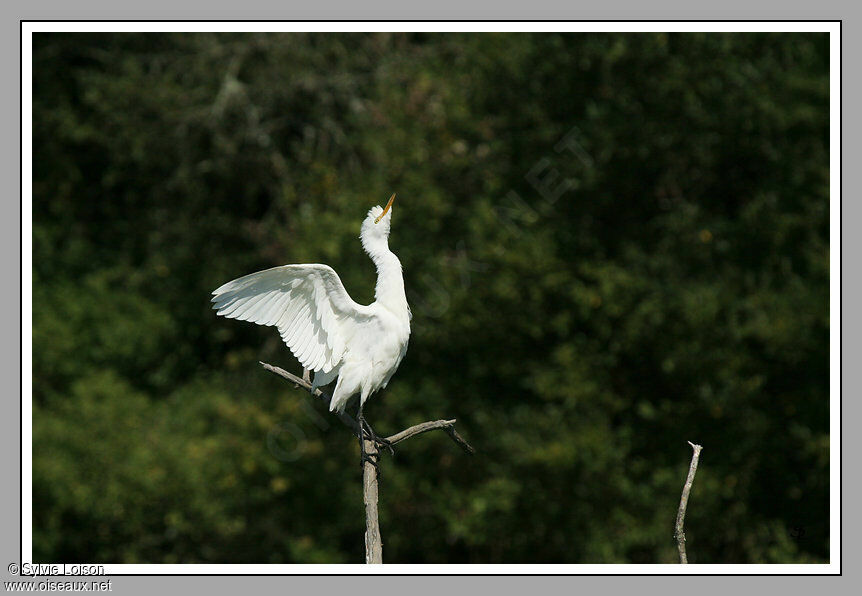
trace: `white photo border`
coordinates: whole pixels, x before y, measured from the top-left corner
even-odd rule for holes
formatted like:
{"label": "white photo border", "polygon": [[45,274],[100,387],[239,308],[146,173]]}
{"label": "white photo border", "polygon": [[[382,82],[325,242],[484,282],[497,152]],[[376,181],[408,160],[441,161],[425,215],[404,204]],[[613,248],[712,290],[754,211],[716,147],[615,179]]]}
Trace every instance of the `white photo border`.
{"label": "white photo border", "polygon": [[827,32],[830,36],[830,417],[830,564],[701,564],[677,565],[665,564],[435,564],[407,564],[376,566],[357,564],[103,564],[106,576],[141,575],[571,575],[841,575],[841,257],[841,76],[841,20],[788,21],[730,20],[712,21],[366,21],[21,21],[21,175],[22,285],[21,392],[21,563],[32,561],[32,241],[32,34],[39,32],[584,32]]}

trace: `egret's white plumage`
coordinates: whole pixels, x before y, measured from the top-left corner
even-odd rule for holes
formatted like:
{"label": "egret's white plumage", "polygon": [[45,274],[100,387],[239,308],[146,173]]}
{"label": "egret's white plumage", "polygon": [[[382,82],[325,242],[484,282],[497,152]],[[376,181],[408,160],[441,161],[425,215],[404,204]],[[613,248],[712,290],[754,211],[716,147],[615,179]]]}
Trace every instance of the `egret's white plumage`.
{"label": "egret's white plumage", "polygon": [[410,331],[411,314],[406,299],[400,260],[388,248],[394,194],[385,208],[374,206],[361,225],[360,238],[364,249],[375,263],[378,274],[374,302],[366,307],[352,300],[335,271],[324,264],[301,264],[276,267],[248,275],[224,284],[213,292],[213,303],[218,315],[277,328],[287,346],[305,368],[314,371],[313,387],[317,388],[338,379],[329,409],[343,411],[350,397],[359,393],[361,405],[377,390],[386,386],[406,353]]}

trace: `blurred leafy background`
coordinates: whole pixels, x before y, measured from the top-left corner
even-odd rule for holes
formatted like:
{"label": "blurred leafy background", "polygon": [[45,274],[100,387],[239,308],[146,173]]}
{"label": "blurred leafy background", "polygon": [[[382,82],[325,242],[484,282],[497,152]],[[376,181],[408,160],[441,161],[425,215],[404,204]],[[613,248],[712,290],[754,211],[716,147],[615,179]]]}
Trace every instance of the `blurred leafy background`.
{"label": "blurred leafy background", "polygon": [[35,560],[167,563],[361,562],[364,526],[357,442],[319,404],[259,368],[258,359],[300,371],[274,330],[217,318],[208,305],[211,289],[242,274],[288,262],[324,262],[336,268],[355,300],[372,301],[375,272],[356,239],[364,212],[397,190],[391,245],[402,260],[414,319],[409,352],[389,388],[369,402],[368,417],[383,434],[426,419],[453,417],[479,453],[467,458],[443,434],[415,438],[383,461],[381,517],[387,562],[676,562],[672,525],[691,452],[686,439],[705,445],[686,520],[690,561],[701,563],[828,561],[828,308],[828,38],[821,34],[38,34],[33,46],[33,539]]}

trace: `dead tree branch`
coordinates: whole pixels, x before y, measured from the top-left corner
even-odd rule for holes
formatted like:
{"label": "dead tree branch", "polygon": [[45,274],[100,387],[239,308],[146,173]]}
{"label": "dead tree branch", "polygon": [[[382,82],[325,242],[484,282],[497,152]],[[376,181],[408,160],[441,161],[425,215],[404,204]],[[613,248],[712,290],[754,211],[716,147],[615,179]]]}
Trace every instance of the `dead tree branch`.
{"label": "dead tree branch", "polygon": [[[363,466],[363,493],[366,515],[365,545],[366,549],[366,563],[371,564],[382,563],[382,540],[379,527],[378,506],[378,496],[379,492],[378,471],[370,461],[364,461]],[[390,436],[386,440],[394,445],[417,435],[434,430],[442,430],[469,455],[475,454],[475,449],[461,437],[454,428],[456,419],[424,422],[410,427]],[[312,392],[312,386],[309,379],[296,376],[278,367],[260,361],[264,369],[285,379],[294,384],[295,388],[302,387],[329,405],[331,397],[318,388]],[[364,440],[365,452],[370,459],[379,462],[380,456],[378,445],[374,441]],[[338,418],[359,437],[359,427],[356,421],[346,413],[340,413]]]}
{"label": "dead tree branch", "polygon": [[697,469],[700,453],[703,447],[689,442],[693,450],[693,453],[687,478],[683,488],[677,516],[674,535],[676,539],[681,564],[687,564],[686,541],[683,528],[687,505],[691,489]]}
{"label": "dead tree branch", "polygon": [[453,429],[457,419],[445,420],[429,421],[418,424],[408,428],[386,438],[394,445],[408,439],[416,435],[437,429],[444,430],[450,437],[457,444],[468,454],[473,455],[476,451]]}

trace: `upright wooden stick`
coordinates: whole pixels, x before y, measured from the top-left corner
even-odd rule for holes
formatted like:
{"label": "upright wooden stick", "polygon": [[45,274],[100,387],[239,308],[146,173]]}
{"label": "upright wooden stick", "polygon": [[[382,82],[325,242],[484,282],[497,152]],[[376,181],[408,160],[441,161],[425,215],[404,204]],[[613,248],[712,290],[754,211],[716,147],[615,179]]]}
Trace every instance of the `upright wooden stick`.
{"label": "upright wooden stick", "polygon": [[[382,539],[380,533],[378,511],[378,471],[370,461],[364,461],[363,466],[363,495],[365,507],[366,519],[365,546],[367,564],[382,564]],[[379,450],[374,441],[364,440],[365,452],[369,458],[379,459]]]}
{"label": "upright wooden stick", "polygon": [[689,496],[696,472],[700,453],[703,447],[689,442],[693,449],[693,453],[688,474],[683,489],[677,516],[674,535],[677,541],[678,550],[681,564],[687,564],[686,541],[683,529],[685,515]]}

